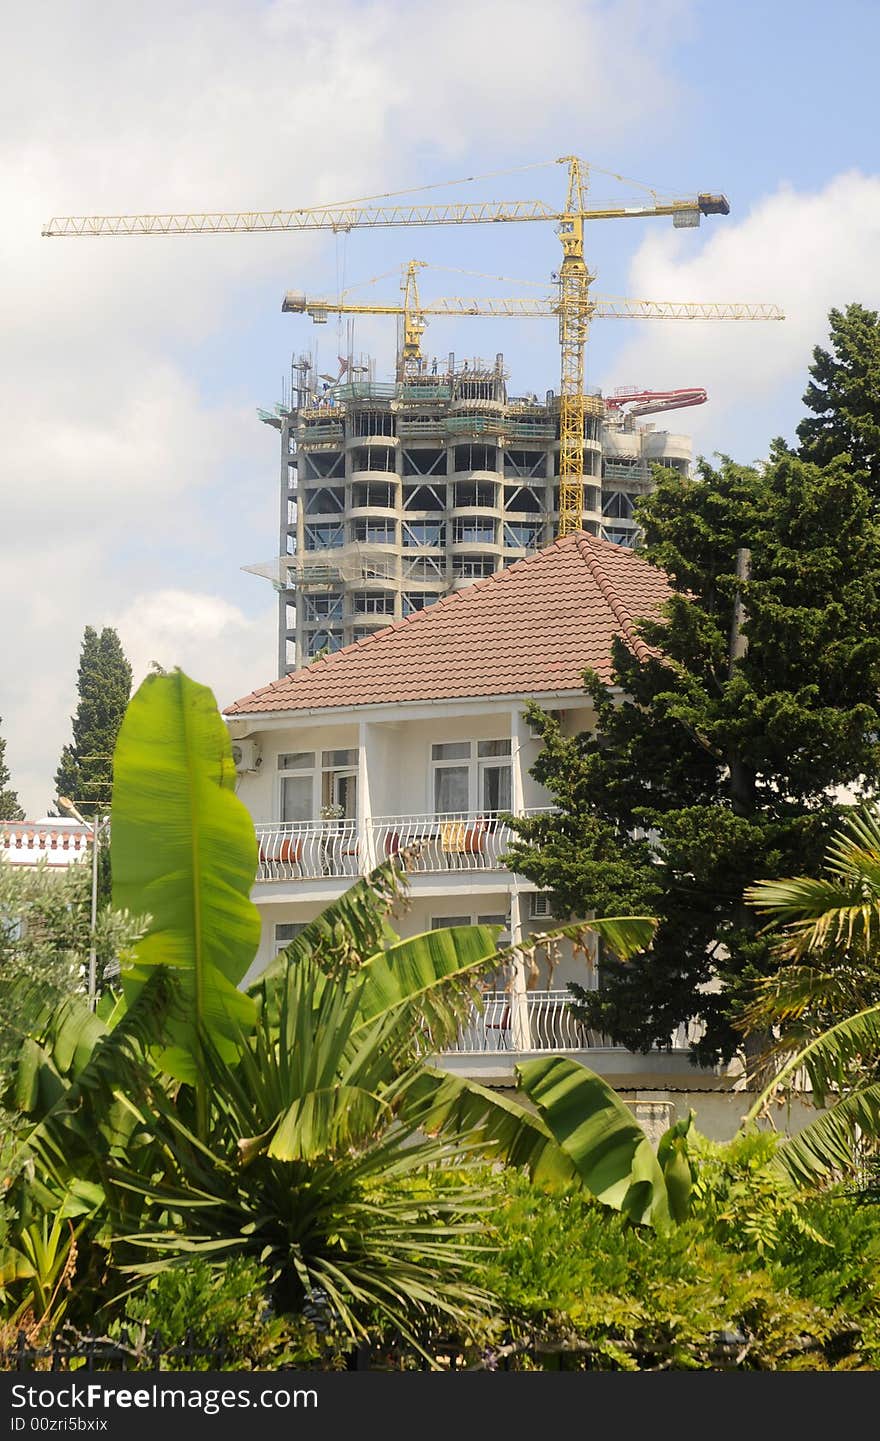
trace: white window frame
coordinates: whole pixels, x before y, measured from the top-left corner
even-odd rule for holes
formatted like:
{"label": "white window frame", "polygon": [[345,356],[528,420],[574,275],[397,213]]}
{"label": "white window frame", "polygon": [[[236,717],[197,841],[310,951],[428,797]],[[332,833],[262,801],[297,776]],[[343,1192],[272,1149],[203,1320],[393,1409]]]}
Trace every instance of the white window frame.
{"label": "white window frame", "polygon": [[[511,801],[513,788],[512,781],[513,749],[511,737],[495,736],[476,739],[468,737],[455,740],[429,742],[428,751],[428,790],[427,813],[435,815],[436,772],[443,769],[468,769],[468,804],[463,810],[468,814],[482,814],[486,808],[481,805],[483,785],[483,772],[487,766],[501,768],[506,758],[510,776]],[[434,759],[434,745],[457,744],[469,746],[469,757]],[[509,747],[507,756],[479,756],[479,745],[489,743],[502,743]]]}
{"label": "white window frame", "polygon": [[316,808],[316,765],[317,755],[314,750],[304,751],[298,752],[281,752],[278,757],[279,762],[282,755],[289,754],[312,755],[312,767],[302,766],[282,768],[276,760],[276,796],[275,813],[279,824],[289,824],[281,820],[284,790],[283,783],[285,779],[300,776],[310,776],[312,781],[312,797],[311,808],[312,814],[307,820],[314,820]]}

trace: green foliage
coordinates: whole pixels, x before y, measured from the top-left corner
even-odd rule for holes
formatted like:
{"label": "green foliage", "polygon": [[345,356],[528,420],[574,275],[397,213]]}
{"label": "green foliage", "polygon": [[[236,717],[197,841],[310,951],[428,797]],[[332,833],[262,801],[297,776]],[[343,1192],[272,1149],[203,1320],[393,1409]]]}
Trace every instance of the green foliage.
{"label": "green foliage", "polygon": [[[669,1197],[663,1171],[649,1140],[629,1109],[606,1082],[587,1068],[564,1057],[552,1056],[518,1064],[516,1070],[520,1087],[536,1107],[556,1142],[571,1161],[577,1176],[598,1200],[621,1212],[633,1222],[663,1227],[671,1222]],[[675,1207],[686,1215],[686,1195]]]}
{"label": "green foliage", "polygon": [[17,821],[25,819],[24,812],[20,804],[17,793],[11,786],[11,776],[5,757],[6,739],[0,734],[0,820]]}
{"label": "green foliage", "polygon": [[[256,1260],[241,1256],[214,1266],[199,1258],[190,1259],[185,1265],[155,1276],[146,1287],[127,1297],[122,1317],[113,1321],[108,1330],[110,1338],[133,1346],[147,1370],[153,1366],[150,1345],[156,1338],[163,1349],[185,1346],[191,1336],[198,1348],[222,1347],[223,1358],[193,1356],[187,1367],[194,1370],[236,1370],[269,1369],[284,1365],[308,1363],[332,1353],[331,1348],[320,1340],[313,1328],[273,1314],[265,1269]],[[179,1369],[165,1359],[162,1369]]]}
{"label": "green foliage", "polygon": [[[839,1195],[795,1200],[791,1192],[779,1197],[778,1178],[767,1155],[761,1160],[745,1146],[727,1162],[724,1149],[698,1142],[700,1165],[709,1171],[688,1222],[671,1229],[636,1229],[580,1191],[549,1192],[510,1170],[494,1177],[495,1203],[486,1225],[486,1236],[495,1244],[482,1270],[497,1307],[487,1342],[489,1354],[519,1368],[522,1350],[547,1348],[544,1364],[564,1348],[568,1367],[615,1370],[696,1369],[792,1370],[875,1369],[880,1363],[880,1214]],[[760,1217],[750,1236],[742,1225],[756,1207]]]}
{"label": "green foliage", "polygon": [[[764,468],[702,463],[692,481],[666,471],[638,508],[646,558],[666,570],[674,590],[663,620],[639,625],[654,654],[641,661],[620,638],[614,644],[614,694],[592,674],[586,685],[596,711],[596,732],[570,738],[534,706],[528,716],[544,743],[533,773],[553,794],[559,813],[514,820],[518,838],[509,850],[516,869],[553,893],[558,914],[640,912],[660,916],[651,952],[625,965],[604,956],[599,991],[576,991],[581,1018],[634,1050],[667,1044],[678,1023],[695,1020],[705,1031],[697,1051],[703,1061],[732,1056],[742,1044],[733,1021],[754,980],[774,968],[770,944],[742,899],[744,888],[759,878],[812,870],[838,815],[835,787],[880,781],[880,529],[864,479],[841,458],[820,469],[778,449]],[[740,546],[751,550],[751,578],[742,586],[748,651],[729,674],[729,639],[737,590],[736,559]]]}
{"label": "green foliage", "polygon": [[770,1076],[750,1110],[747,1123],[763,1113],[776,1093],[788,1091],[800,1075],[807,1075],[815,1104],[828,1108],[779,1148],[778,1159],[788,1174],[805,1184],[854,1173],[880,1144],[880,969],[878,965],[878,917],[880,913],[880,824],[876,807],[866,806],[852,814],[828,844],[823,875],[762,882],[747,890],[747,899],[767,922],[766,929],[780,964],[777,971],[757,986],[739,1021],[745,1032],[771,1032],[775,1040],[762,1060]]}
{"label": "green foliage", "polygon": [[[6,1087],[24,1039],[34,1027],[43,1008],[59,1003],[61,998],[83,988],[91,938],[91,900],[89,868],[81,864],[54,870],[41,861],[35,868],[16,866],[0,861],[0,1090]],[[130,950],[144,923],[105,907],[97,913],[96,950],[99,990],[104,987],[107,967]]]}
{"label": "green foliage", "polygon": [[175,975],[186,1003],[170,1025],[171,1043],[161,1062],[171,1075],[196,1085],[202,1128],[206,1106],[203,1083],[202,1047],[208,1040],[230,1057],[238,1051],[241,1033],[253,1023],[254,1002],[237,988],[256,953],[260,931],[259,913],[249,898],[258,860],[253,823],[234,792],[235,774],[228,734],[211,692],[177,671],[147,677],[130,703],[119,733],[115,762],[112,850],[114,904],[120,907],[146,906],[152,919],[132,964],[123,970],[123,989],[130,1004],[157,967],[166,967]]}
{"label": "green foliage", "polygon": [[842,310],[832,309],[829,315],[831,350],[815,347],[810,382],[803,397],[804,403],[814,414],[803,420],[797,429],[801,457],[824,464],[838,455],[847,454],[856,468],[864,473],[875,500],[880,500],[880,320],[877,313],[854,303]]}
{"label": "green foliage", "polygon": [[112,759],[118,733],[131,691],[132,673],[115,629],[105,628],[99,633],[88,625],[84,632],[77,678],[78,700],[76,712],[72,720],[73,740],[64,746],[55,779],[56,795],[70,798],[85,817],[107,812],[110,807],[113,776]]}

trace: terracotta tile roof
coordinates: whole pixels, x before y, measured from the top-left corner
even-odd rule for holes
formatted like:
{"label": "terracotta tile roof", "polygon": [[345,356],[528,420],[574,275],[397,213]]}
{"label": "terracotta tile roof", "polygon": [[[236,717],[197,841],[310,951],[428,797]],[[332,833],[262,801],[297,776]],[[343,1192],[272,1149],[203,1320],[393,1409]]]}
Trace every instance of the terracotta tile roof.
{"label": "terracotta tile roof", "polygon": [[561,539],[533,555],[300,670],[255,691],[225,708],[228,716],[329,707],[582,690],[582,673],[588,666],[610,680],[612,637],[621,633],[640,655],[648,651],[635,634],[634,621],[655,612],[670,593],[664,574],[627,549],[578,532]]}

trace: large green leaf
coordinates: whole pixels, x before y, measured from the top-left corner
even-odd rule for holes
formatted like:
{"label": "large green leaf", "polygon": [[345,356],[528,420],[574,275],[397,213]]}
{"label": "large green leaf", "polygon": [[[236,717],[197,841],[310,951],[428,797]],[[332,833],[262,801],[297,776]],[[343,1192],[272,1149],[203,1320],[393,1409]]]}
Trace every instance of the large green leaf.
{"label": "large green leaf", "polygon": [[247,987],[251,994],[272,996],[277,986],[284,981],[289,966],[313,958],[326,974],[337,976],[358,970],[366,959],[399,939],[388,918],[407,901],[407,882],[401,858],[393,858],[375,869],[370,875],[359,879],[341,896],[326,907]]}
{"label": "large green leaf", "polygon": [[635,1223],[661,1225],[669,1223],[670,1215],[665,1179],[651,1144],[631,1112],[604,1080],[584,1066],[566,1058],[553,1056],[516,1065],[520,1086],[537,1108],[553,1137],[571,1161],[584,1184],[601,1202],[625,1213]]}
{"label": "large green leaf", "polygon": [[876,1139],[880,1133],[880,1082],[865,1086],[844,1097],[819,1115],[796,1134],[781,1141],[774,1154],[774,1160],[797,1185],[814,1185],[852,1172],[858,1164],[861,1147],[866,1137]]}
{"label": "large green leaf", "polygon": [[368,958],[362,973],[363,979],[359,1008],[361,1026],[407,1002],[415,1001],[437,988],[458,979],[498,958],[497,939],[501,926],[468,925],[438,929],[403,940]]}
{"label": "large green leaf", "polygon": [[137,946],[135,963],[123,969],[123,988],[130,1004],[157,965],[169,968],[184,998],[161,1062],[173,1077],[199,1085],[204,1037],[233,1057],[243,1032],[253,1024],[254,1002],[237,989],[255,954],[260,934],[260,917],[249,897],[257,866],[257,847],[252,820],[234,793],[235,774],[228,733],[210,690],[179,672],[149,676],[131,700],[119,734],[115,755],[112,819],[113,902],[116,907],[151,917],[149,930]]}
{"label": "large green leaf", "polygon": [[513,1168],[525,1167],[535,1183],[566,1183],[579,1179],[574,1164],[559,1146],[542,1118],[527,1110],[518,1102],[467,1079],[424,1067],[407,1087],[400,1110],[401,1115],[409,1124],[416,1125],[427,1134],[441,1136],[451,1140],[463,1138],[467,1145]]}

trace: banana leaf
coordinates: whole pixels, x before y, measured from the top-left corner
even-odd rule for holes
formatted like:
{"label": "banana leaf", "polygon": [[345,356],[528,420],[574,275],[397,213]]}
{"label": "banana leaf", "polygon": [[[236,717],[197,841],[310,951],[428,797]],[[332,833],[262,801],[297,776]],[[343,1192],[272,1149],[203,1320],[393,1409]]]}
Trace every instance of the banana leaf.
{"label": "banana leaf", "polygon": [[650,1141],[625,1104],[602,1078],[578,1063],[563,1057],[552,1056],[516,1065],[520,1087],[539,1110],[539,1114],[555,1140],[572,1163],[583,1184],[603,1203],[624,1213],[635,1223],[664,1226],[671,1220],[666,1181]]}
{"label": "banana leaf", "polygon": [[259,913],[249,898],[257,867],[257,843],[249,814],[234,792],[235,774],[228,733],[210,690],[178,671],[147,677],[129,704],[119,734],[115,755],[111,850],[114,906],[151,917],[148,933],[138,942],[134,964],[123,967],[122,984],[129,1006],[157,967],[164,966],[174,976],[185,1002],[170,1024],[170,1043],[161,1056],[161,1065],[175,1078],[195,1084],[203,1120],[206,1104],[201,1084],[203,1039],[207,1037],[232,1060],[254,1019],[254,1000],[237,989],[255,954],[260,934]]}

